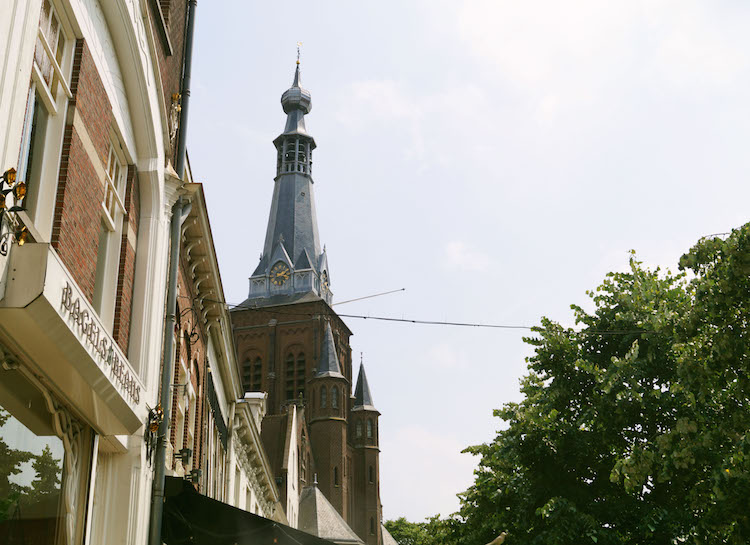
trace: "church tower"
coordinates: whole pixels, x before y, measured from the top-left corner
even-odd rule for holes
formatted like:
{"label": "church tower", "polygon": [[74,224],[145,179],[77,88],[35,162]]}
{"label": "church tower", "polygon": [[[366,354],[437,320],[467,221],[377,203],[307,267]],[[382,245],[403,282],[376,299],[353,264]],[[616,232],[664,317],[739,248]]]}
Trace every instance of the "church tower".
{"label": "church tower", "polygon": [[308,420],[311,432],[311,447],[318,464],[317,468],[319,488],[346,521],[349,517],[349,487],[344,477],[347,458],[347,433],[346,406],[349,400],[349,382],[341,373],[332,332],[330,325],[326,322],[324,330],[324,337],[318,369],[310,381],[310,401],[308,405]]}
{"label": "church tower", "polygon": [[[263,424],[263,440],[280,489],[289,490],[290,497],[313,485],[317,474],[316,490],[323,494],[344,520],[369,545],[380,545],[380,520],[377,417],[362,368],[356,395],[352,395],[353,378],[350,339],[352,332],[332,308],[332,295],[327,255],[318,234],[312,173],[312,156],[317,144],[306,128],[305,117],[311,110],[311,93],[302,86],[298,61],[291,87],[282,94],[281,101],[286,120],[283,132],[273,141],[276,151],[276,175],[264,246],[257,266],[250,277],[248,298],[231,312],[238,363],[244,390],[268,392],[267,415]],[[309,448],[310,456],[299,450],[299,473],[289,472],[289,453],[282,452],[285,439],[296,435]],[[355,414],[364,417],[361,438],[353,437],[356,430],[352,418]],[[290,430],[285,427],[293,411],[302,430]]]}
{"label": "church tower", "polygon": [[379,490],[379,433],[378,418],[380,414],[374,406],[363,363],[360,363],[359,371],[351,414],[350,423],[353,433],[353,439],[356,477],[353,488],[353,495],[359,499],[353,523],[353,530],[369,545],[378,545],[382,542],[380,521],[382,513]]}
{"label": "church tower", "polygon": [[292,87],[283,93],[281,101],[287,119],[284,132],[273,141],[277,151],[277,164],[274,190],[263,252],[258,265],[250,278],[249,298],[312,293],[330,304],[332,299],[326,253],[320,246],[313,190],[312,167],[312,152],[316,146],[314,139],[307,133],[304,116],[311,111],[311,95],[301,84],[300,68],[297,64]]}

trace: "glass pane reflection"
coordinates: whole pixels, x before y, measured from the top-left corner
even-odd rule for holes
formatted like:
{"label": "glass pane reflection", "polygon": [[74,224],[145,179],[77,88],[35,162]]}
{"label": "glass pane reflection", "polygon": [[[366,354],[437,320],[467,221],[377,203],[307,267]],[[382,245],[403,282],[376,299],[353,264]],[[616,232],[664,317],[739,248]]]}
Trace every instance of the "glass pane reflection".
{"label": "glass pane reflection", "polygon": [[0,543],[10,545],[58,544],[61,525],[61,491],[64,450],[62,441],[53,433],[49,414],[36,396],[23,396],[24,404],[20,406],[18,396],[6,397],[7,391],[0,391]]}

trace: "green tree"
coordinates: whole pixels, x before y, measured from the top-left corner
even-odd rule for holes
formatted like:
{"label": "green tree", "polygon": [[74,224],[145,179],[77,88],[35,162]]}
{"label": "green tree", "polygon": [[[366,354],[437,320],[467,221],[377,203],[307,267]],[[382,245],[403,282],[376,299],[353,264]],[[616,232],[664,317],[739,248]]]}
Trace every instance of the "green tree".
{"label": "green tree", "polygon": [[[17,502],[21,495],[28,491],[28,487],[20,486],[10,480],[11,476],[19,474],[22,471],[21,464],[32,459],[33,454],[29,452],[12,448],[5,442],[3,436],[0,434],[0,521],[6,520],[10,516]],[[10,414],[0,407],[0,432],[10,418]]]}
{"label": "green tree", "polygon": [[397,519],[386,521],[384,525],[388,531],[400,545],[428,545],[430,542],[424,528],[424,524],[411,522],[403,517]]}
{"label": "green tree", "polygon": [[402,517],[394,520],[386,521],[384,525],[389,532],[400,545],[454,545],[458,543],[458,535],[463,523],[455,517],[440,518],[440,515],[436,515],[423,522],[411,522]]}
{"label": "green tree", "polygon": [[29,503],[39,501],[56,493],[60,490],[61,461],[53,457],[50,447],[46,445],[42,453],[36,456],[32,465],[36,473],[36,478],[31,482],[32,487],[28,494]]}
{"label": "green tree", "polygon": [[750,415],[749,342],[750,290],[750,228],[746,226],[733,232],[726,240],[715,238],[700,241],[680,262],[680,267],[694,275],[688,282],[685,272],[676,275],[646,270],[632,257],[628,273],[611,273],[591,296],[593,311],[573,306],[579,331],[546,320],[527,341],[535,350],[522,386],[523,402],[507,404],[495,414],[508,424],[491,443],[466,449],[481,458],[473,486],[461,498],[457,544],[485,544],[506,529],[509,533],[506,544],[583,544],[750,543],[747,499],[750,495]]}

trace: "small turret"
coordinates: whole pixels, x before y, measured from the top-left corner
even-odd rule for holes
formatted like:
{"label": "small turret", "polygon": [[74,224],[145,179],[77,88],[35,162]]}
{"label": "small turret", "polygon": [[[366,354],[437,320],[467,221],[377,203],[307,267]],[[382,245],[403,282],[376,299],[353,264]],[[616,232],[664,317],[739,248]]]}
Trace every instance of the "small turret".
{"label": "small turret", "polygon": [[358,469],[354,489],[355,498],[359,498],[353,518],[353,528],[365,541],[366,545],[381,545],[381,529],[380,522],[382,514],[379,491],[379,441],[378,418],[380,414],[375,408],[363,364],[361,362],[354,397],[354,404],[350,412],[353,429],[353,441],[355,452],[355,464]]}
{"label": "small turret", "polygon": [[355,390],[354,400],[354,404],[351,411],[354,424],[354,443],[358,446],[378,446],[378,438],[377,419],[380,414],[375,407],[373,403],[372,396],[366,376],[363,363],[361,362]]}
{"label": "small turret", "polygon": [[349,383],[341,371],[333,334],[330,322],[326,321],[322,338],[320,358],[314,375],[309,381],[308,389],[311,398],[309,402],[310,412],[311,439],[315,456],[315,462],[320,474],[320,488],[344,518],[348,518],[348,496],[349,492],[345,478],[347,434],[347,423],[346,419]]}

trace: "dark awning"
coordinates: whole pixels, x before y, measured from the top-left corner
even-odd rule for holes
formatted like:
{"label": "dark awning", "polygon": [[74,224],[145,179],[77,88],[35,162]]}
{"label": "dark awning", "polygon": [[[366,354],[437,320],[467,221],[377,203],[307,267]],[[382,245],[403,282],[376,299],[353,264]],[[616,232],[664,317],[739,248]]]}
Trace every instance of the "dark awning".
{"label": "dark awning", "polygon": [[254,545],[267,544],[290,545],[333,545],[331,542],[260,516],[248,512],[199,494],[189,482],[179,478],[167,477],[166,481],[164,517],[162,527],[162,541],[168,545],[192,544],[203,545]]}

